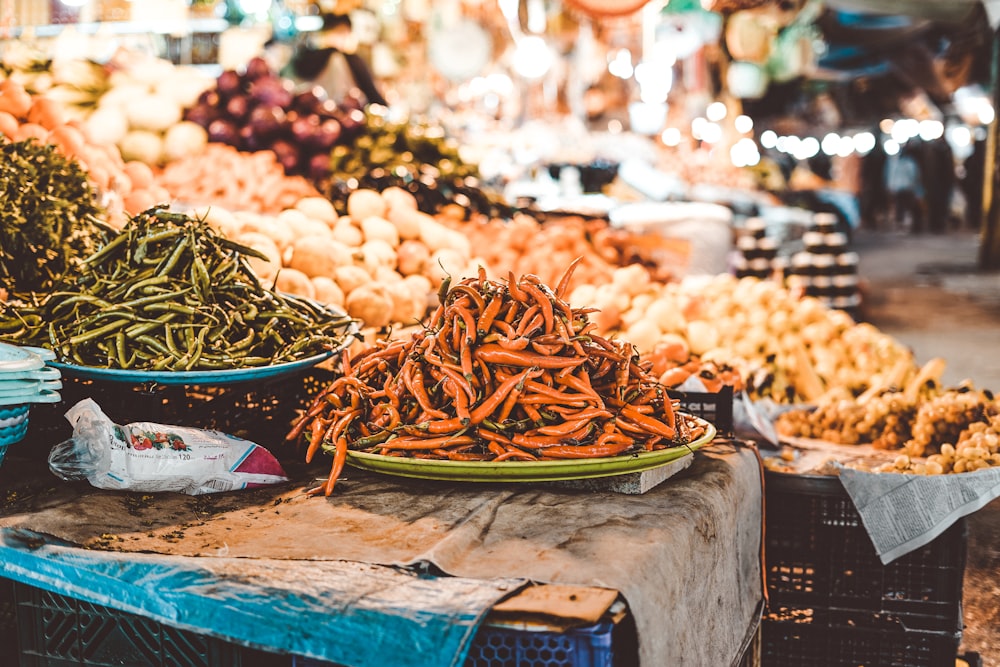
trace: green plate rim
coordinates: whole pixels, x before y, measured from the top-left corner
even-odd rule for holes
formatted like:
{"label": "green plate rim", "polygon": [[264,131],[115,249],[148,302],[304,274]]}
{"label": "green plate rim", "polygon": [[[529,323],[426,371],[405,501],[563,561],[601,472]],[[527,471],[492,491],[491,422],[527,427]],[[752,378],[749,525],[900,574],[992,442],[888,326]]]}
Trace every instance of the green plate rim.
{"label": "green plate rim", "polygon": [[712,442],[718,433],[715,425],[696,417],[697,422],[706,427],[706,433],[688,445],[635,454],[599,458],[552,461],[507,461],[498,463],[485,461],[453,461],[392,457],[348,450],[346,463],[355,468],[397,476],[441,481],[486,482],[533,482],[590,479],[614,476],[650,470],[682,458]]}

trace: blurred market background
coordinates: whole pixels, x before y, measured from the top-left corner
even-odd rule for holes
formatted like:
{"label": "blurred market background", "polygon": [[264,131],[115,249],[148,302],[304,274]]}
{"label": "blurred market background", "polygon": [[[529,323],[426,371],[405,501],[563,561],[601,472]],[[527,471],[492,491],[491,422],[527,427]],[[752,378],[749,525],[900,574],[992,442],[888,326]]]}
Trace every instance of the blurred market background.
{"label": "blurred market background", "polygon": [[[688,278],[719,276],[771,280],[898,338],[915,356],[912,371],[936,356],[950,361],[941,384],[1000,388],[996,280],[1000,262],[1000,201],[995,197],[1000,3],[995,0],[342,0],[0,0],[0,133],[18,141],[35,138],[80,161],[100,207],[115,226],[159,203],[199,212],[216,228],[268,256],[253,267],[281,290],[343,307],[374,331],[423,317],[446,273],[466,274],[477,267],[538,273],[550,283],[575,256],[584,256],[571,299],[601,307],[600,330],[620,333],[646,352],[675,344],[706,362],[742,360],[743,383],[754,397],[798,404],[868,388],[850,364],[810,341],[819,390],[788,373],[786,349],[756,357],[739,347],[742,327],[758,324],[771,292],[740,290],[716,279],[709,294],[730,309],[724,324],[716,311],[673,317],[697,299],[665,287],[656,300],[642,291]],[[1000,661],[995,604],[999,514],[992,502],[972,522],[964,647]],[[339,44],[358,87],[326,91],[301,64],[300,56],[328,46],[329,15],[349,17],[348,34]],[[384,215],[400,200],[424,214],[383,227],[363,221]],[[351,207],[350,194],[365,188],[383,192],[382,198]],[[4,287],[37,289],[45,284],[13,284],[4,268]],[[838,320],[808,330],[819,336],[843,324]],[[395,230],[410,224],[420,229],[402,240]],[[762,317],[791,321],[792,310]]]}
{"label": "blurred market background", "polygon": [[[424,150],[419,181],[440,181],[447,197],[470,185],[464,198],[485,207],[480,188],[501,194],[507,203],[549,211],[593,212],[631,221],[663,216],[621,203],[690,201],[723,204],[738,227],[749,217],[762,216],[783,241],[808,224],[800,209],[835,211],[845,230],[913,225],[935,231],[962,226],[979,230],[990,128],[995,117],[992,92],[994,2],[891,2],[853,0],[762,2],[675,0],[644,3],[530,0],[422,2],[409,1],[316,3],[286,1],[85,0],[11,1],[2,3],[3,68],[26,88],[62,102],[98,139],[115,141],[126,155],[158,167],[199,149],[204,140],[185,127],[164,143],[181,107],[184,117],[206,127],[208,138],[246,150],[273,149],[288,173],[304,174],[327,192],[351,181],[389,183],[408,156],[398,135],[408,123],[429,123]],[[368,66],[388,105],[376,117],[360,118],[343,99],[336,129],[300,123],[289,138],[265,131],[276,120],[263,107],[284,112],[316,106],[299,98],[310,82],[294,78],[293,57],[321,31],[323,11],[351,16],[353,46]],[[910,155],[921,165],[922,221],[896,212],[885,163]],[[297,94],[294,101],[244,88],[231,102],[231,75],[257,56]],[[995,267],[999,254],[992,223],[984,228],[982,262]],[[339,146],[332,154],[300,145],[307,135],[312,146]],[[220,95],[204,94],[221,74]],[[130,110],[124,122],[116,113],[125,101]],[[83,73],[83,62],[101,66]]]}

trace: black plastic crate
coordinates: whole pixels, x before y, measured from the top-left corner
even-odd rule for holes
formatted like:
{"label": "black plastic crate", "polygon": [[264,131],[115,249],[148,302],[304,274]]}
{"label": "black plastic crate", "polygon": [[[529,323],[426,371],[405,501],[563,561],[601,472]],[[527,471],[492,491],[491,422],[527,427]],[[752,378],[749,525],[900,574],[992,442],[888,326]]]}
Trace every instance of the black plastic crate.
{"label": "black plastic crate", "polygon": [[286,667],[291,662],[289,657],[259,652],[204,635],[171,627],[147,618],[105,607],[19,583],[14,583],[19,651],[17,664],[24,667]]}
{"label": "black plastic crate", "polygon": [[672,398],[679,401],[680,409],[684,412],[701,418],[713,424],[716,428],[720,436],[732,436],[734,431],[734,391],[732,386],[724,385],[720,392],[687,392],[670,389],[666,392]]}
{"label": "black plastic crate", "polygon": [[966,519],[961,519],[930,543],[887,564],[882,564],[853,503],[837,477],[807,476],[768,472],[766,478],[765,555],[768,593],[772,604],[800,607],[865,610],[873,613],[937,617],[954,627],[961,627],[961,605],[968,533]]}
{"label": "black plastic crate", "polygon": [[856,611],[779,607],[772,607],[762,623],[762,664],[766,667],[924,667],[954,667],[962,631],[942,619],[922,617],[919,629],[911,627],[900,617]]}
{"label": "black plastic crate", "polygon": [[17,619],[14,595],[13,582],[6,579],[0,579],[0,665],[14,665],[18,664],[17,653],[18,648],[17,631]]}
{"label": "black plastic crate", "polygon": [[62,399],[59,403],[34,406],[28,437],[47,445],[55,444],[70,437],[73,431],[63,415],[69,408],[84,398],[92,398],[113,421],[120,424],[143,421],[173,425],[215,429],[247,439],[269,448],[282,443],[298,411],[335,378],[333,371],[312,367],[294,375],[261,381],[215,386],[138,384],[69,377],[63,377]]}

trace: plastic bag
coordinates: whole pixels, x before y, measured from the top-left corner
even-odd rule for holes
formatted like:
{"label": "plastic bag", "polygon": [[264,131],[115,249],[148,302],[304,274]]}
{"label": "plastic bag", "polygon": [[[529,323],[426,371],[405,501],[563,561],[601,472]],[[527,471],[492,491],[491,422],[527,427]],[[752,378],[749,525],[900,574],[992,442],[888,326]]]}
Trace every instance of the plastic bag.
{"label": "plastic bag", "polygon": [[65,416],[75,429],[72,438],[54,446],[48,457],[49,466],[53,473],[65,480],[87,479],[93,486],[104,489],[146,492],[172,491],[195,495],[268,485],[288,481],[281,466],[268,450],[252,442],[215,431],[145,422],[136,422],[123,426],[113,423],[92,399],[84,399],[68,410]]}

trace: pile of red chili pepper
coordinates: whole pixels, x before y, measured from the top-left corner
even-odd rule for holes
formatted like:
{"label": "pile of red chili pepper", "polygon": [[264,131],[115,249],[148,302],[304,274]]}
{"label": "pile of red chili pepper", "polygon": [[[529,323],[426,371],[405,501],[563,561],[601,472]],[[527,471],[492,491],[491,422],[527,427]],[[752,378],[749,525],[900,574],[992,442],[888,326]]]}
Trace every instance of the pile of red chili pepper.
{"label": "pile of red chili pepper", "polygon": [[606,457],[686,445],[703,433],[694,421],[677,415],[665,389],[640,363],[631,343],[599,337],[587,317],[592,310],[571,308],[563,298],[576,262],[572,263],[554,291],[530,274],[500,282],[487,279],[485,272],[452,285],[446,281],[438,294],[440,304],[424,327],[408,339],[380,343],[342,360],[342,374],[319,394],[292,427],[289,441],[308,433],[307,463],[322,448],[334,452],[333,466],[326,484],[312,491],[331,494],[345,462],[348,449],[393,456],[469,461],[526,461]]}

